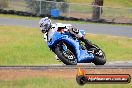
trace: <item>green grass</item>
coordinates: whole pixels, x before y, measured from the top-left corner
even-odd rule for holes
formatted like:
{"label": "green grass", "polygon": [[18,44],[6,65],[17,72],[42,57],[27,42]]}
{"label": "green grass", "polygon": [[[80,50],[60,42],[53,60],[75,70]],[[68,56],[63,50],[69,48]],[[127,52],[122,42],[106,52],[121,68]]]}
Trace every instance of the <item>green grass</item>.
{"label": "green grass", "polygon": [[0,17],[3,18],[17,18],[21,19],[34,20],[38,20],[42,18],[38,17],[35,17],[23,16],[14,15],[8,14],[0,14]]}
{"label": "green grass", "polygon": [[[30,17],[26,16],[28,17],[24,16],[13,15],[7,14],[0,14],[0,18],[14,18],[18,19],[16,18],[20,19],[33,20],[40,20],[42,18],[40,17]],[[61,22],[66,23],[64,22],[69,23],[78,23],[82,24],[91,23],[91,22],[77,21],[71,21],[63,20],[59,20],[51,19],[54,23],[54,21],[57,22]]]}
{"label": "green grass", "polygon": [[[108,6],[112,7],[110,6],[115,7],[132,7],[132,2],[131,4],[132,1],[130,0],[104,0],[104,6]],[[84,3],[87,4],[85,3],[90,4],[94,1],[92,0],[67,0],[68,2],[75,3]]]}
{"label": "green grass", "polygon": [[[53,64],[58,64],[59,62],[55,59],[54,55],[49,49],[47,45],[43,40],[43,35],[40,31],[39,28],[31,28],[16,26],[5,26],[1,25],[0,28],[0,65],[34,65]],[[106,53],[106,54],[108,61],[125,60],[132,60],[132,39],[120,37],[115,37],[103,35],[98,35],[88,34],[87,38],[88,38],[101,47]]]}
{"label": "green grass", "polygon": [[66,79],[62,78],[54,78],[46,77],[43,77],[39,78],[29,78],[21,80],[10,81],[6,81],[0,80],[0,87],[3,88],[107,88],[105,87],[110,88],[131,88],[132,84],[132,83],[128,84],[87,84],[83,86],[81,86],[77,84],[75,79],[71,78],[64,78]]}
{"label": "green grass", "polygon": [[[132,18],[131,11],[132,3],[131,3],[132,1],[130,0],[104,0],[103,14],[101,16],[102,19],[108,19],[106,20],[111,19],[111,20],[114,19],[119,20],[120,18],[120,20],[124,19],[128,20]],[[78,4],[76,4],[70,5],[70,12],[71,12],[70,16],[78,18],[92,18],[93,7],[87,5],[91,5],[94,0],[68,0],[68,2],[75,3],[80,3]],[[81,6],[80,2],[81,3],[83,4]],[[121,20],[120,22],[122,22]]]}
{"label": "green grass", "polygon": [[112,7],[110,6],[115,7],[132,7],[132,5],[131,0],[104,0],[104,6],[109,6]]}
{"label": "green grass", "polygon": [[0,65],[30,65],[32,64],[37,65],[50,64],[57,63],[57,62],[54,57],[54,54],[51,52],[50,51],[46,44],[43,40],[43,36],[40,31],[39,29],[31,28],[10,26],[0,26]]}

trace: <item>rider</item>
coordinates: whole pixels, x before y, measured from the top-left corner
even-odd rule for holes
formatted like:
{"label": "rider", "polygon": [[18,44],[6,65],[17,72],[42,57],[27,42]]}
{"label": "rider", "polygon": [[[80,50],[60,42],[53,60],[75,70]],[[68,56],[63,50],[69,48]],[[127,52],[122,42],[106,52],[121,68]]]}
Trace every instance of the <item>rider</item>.
{"label": "rider", "polygon": [[64,30],[64,28],[69,30],[67,30],[67,31],[74,35],[88,46],[86,46],[87,49],[91,49],[89,48],[92,47],[92,43],[86,40],[80,31],[80,30],[74,27],[70,24],[66,24],[58,23],[52,24],[51,20],[47,17],[43,18],[39,21],[40,28],[42,33],[44,33],[44,38],[46,41],[50,41],[52,37],[56,31],[63,28]]}

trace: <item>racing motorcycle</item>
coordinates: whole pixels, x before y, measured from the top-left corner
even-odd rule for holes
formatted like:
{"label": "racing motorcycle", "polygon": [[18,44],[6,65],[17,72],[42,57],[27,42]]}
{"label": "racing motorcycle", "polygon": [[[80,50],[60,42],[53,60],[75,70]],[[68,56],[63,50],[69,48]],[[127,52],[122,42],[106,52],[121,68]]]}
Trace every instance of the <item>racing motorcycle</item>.
{"label": "racing motorcycle", "polygon": [[[60,61],[62,61],[64,64],[69,65],[77,65],[77,63],[94,63],[96,65],[104,65],[106,62],[106,58],[105,54],[97,45],[93,44],[91,48],[90,46],[90,49],[87,49],[87,45],[82,42],[76,37],[72,34],[66,31],[65,32],[63,28],[62,30],[56,31],[51,40],[49,42],[48,40],[48,45],[51,50],[56,54]],[[80,30],[80,31],[83,35],[84,37],[86,34],[84,30]],[[87,41],[89,41],[88,39]]]}

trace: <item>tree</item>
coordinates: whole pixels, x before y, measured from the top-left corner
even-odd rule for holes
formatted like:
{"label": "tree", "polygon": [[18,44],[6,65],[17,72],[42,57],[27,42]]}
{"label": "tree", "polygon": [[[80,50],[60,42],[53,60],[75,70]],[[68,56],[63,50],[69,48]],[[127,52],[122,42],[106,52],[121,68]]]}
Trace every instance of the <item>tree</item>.
{"label": "tree", "polygon": [[99,21],[102,13],[103,13],[102,7],[100,6],[103,6],[103,0],[94,0],[92,4],[93,5],[93,9],[92,20],[95,21]]}

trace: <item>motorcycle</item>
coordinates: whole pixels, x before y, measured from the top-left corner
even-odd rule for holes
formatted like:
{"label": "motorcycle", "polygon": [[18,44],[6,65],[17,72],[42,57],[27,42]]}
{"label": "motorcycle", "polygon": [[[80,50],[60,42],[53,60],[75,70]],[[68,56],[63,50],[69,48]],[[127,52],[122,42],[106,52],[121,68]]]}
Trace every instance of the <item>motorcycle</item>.
{"label": "motorcycle", "polygon": [[[104,65],[106,62],[106,58],[105,54],[102,49],[100,49],[97,45],[93,44],[91,45],[93,46],[89,48],[91,49],[87,49],[86,47],[87,45],[82,42],[76,37],[72,34],[66,31],[65,32],[63,28],[62,30],[56,31],[53,36],[51,40],[49,42],[48,40],[48,45],[51,50],[56,54],[60,61],[62,61],[64,64],[69,65],[77,65],[77,63],[94,63],[96,65]],[[84,37],[86,34],[84,30],[80,30],[80,31],[83,35]],[[87,41],[89,41],[88,39]]]}

